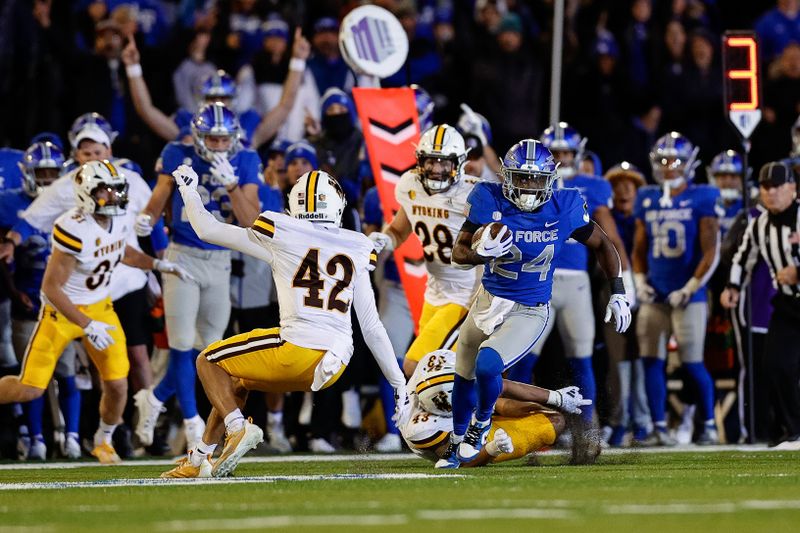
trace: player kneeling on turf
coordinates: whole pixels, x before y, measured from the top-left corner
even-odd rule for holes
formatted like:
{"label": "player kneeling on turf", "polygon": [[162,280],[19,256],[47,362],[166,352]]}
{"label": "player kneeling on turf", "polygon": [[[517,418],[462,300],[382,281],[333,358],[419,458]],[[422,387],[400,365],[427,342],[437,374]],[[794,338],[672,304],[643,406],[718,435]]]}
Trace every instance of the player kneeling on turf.
{"label": "player kneeling on turf", "polygon": [[[578,388],[573,386],[554,391],[503,379],[503,388],[492,415],[488,441],[476,458],[461,466],[470,467],[520,458],[552,444],[565,427],[565,418],[559,411],[571,414],[581,414],[581,407],[591,405],[592,401],[582,397]],[[445,456],[453,426],[452,393],[455,373],[456,353],[449,350],[437,350],[423,357],[408,383],[408,392],[412,407],[409,419],[400,429],[403,436],[412,452],[434,462]]]}
{"label": "player kneeling on turf", "polygon": [[57,362],[65,347],[73,340],[81,338],[103,381],[99,428],[94,437],[93,455],[102,463],[116,463],[120,460],[111,443],[111,437],[116,426],[121,420],[127,396],[127,379],[129,364],[124,333],[110,300],[109,287],[113,270],[120,263],[143,269],[154,269],[184,278],[188,276],[178,265],[150,257],[127,244],[134,238],[132,218],[126,212],[128,183],[125,178],[111,162],[104,160],[85,163],[75,175],[74,186],[78,206],[68,211],[56,220],[51,236],[52,252],[44,274],[42,284],[43,302],[36,327],[27,348],[19,377],[9,376],[0,379],[0,403],[25,402],[41,397],[50,382]]}
{"label": "player kneeling on turf", "polygon": [[[198,375],[213,407],[203,439],[177,466],[161,477],[226,476],[234,470],[243,455],[264,439],[262,429],[244,419],[240,409],[248,389],[268,392],[317,391],[334,384],[346,367],[353,352],[350,306],[355,308],[365,340],[383,373],[396,392],[398,426],[404,422],[409,408],[404,379],[384,327],[379,320],[369,276],[378,260],[371,241],[363,234],[340,228],[341,218],[346,203],[339,183],[325,172],[313,171],[301,176],[289,194],[289,216],[269,211],[263,212],[249,229],[220,222],[204,208],[196,187],[198,177],[191,167],[182,165],[173,173],[186,207],[186,213],[194,230],[202,240],[245,253],[270,264],[277,289],[281,328],[258,329],[211,344],[197,358]],[[211,468],[209,460],[221,435],[223,423],[227,436],[222,454]]]}

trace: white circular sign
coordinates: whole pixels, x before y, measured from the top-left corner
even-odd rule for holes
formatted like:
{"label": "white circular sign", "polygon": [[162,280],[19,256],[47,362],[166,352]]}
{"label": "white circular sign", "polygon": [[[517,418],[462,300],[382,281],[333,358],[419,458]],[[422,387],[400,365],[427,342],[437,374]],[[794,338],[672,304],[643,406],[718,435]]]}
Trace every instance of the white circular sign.
{"label": "white circular sign", "polygon": [[343,20],[339,35],[339,44],[342,55],[347,64],[358,73],[385,78],[394,74],[402,67],[407,58],[409,45],[407,36],[398,19],[389,11],[381,7],[373,5],[365,5],[352,10]]}

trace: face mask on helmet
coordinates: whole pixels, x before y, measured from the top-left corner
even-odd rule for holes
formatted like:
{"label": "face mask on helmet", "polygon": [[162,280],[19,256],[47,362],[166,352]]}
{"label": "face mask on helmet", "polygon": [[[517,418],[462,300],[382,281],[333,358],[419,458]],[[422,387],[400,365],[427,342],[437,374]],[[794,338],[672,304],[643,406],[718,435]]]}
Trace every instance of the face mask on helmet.
{"label": "face mask on helmet", "polygon": [[110,161],[95,161],[84,164],[74,176],[74,188],[76,196],[77,204],[85,213],[106,216],[116,216],[124,214],[128,203],[128,184],[124,177]]}
{"label": "face mask on helmet", "polygon": [[18,164],[23,176],[23,190],[29,197],[37,197],[43,188],[49,186],[59,175],[60,169],[64,162],[63,152],[55,145],[49,141],[35,143],[27,149],[21,162]]}
{"label": "face mask on helmet", "polygon": [[555,180],[555,174],[531,171],[509,170],[504,170],[504,190],[513,198],[512,200],[522,211],[532,211],[549,201],[553,193],[553,183]]}
{"label": "face mask on helmet", "polygon": [[670,132],[659,139],[649,154],[650,161],[654,180],[658,183],[672,189],[679,187],[693,179],[695,171],[700,163],[697,159],[699,148],[693,146],[689,140],[677,132]]}
{"label": "face mask on helmet", "polygon": [[455,157],[447,157],[449,158],[422,155],[418,162],[420,174],[420,179],[424,187],[429,194],[433,194],[443,192],[447,190],[455,183],[457,176],[457,167],[458,163]]}
{"label": "face mask on helmet", "polygon": [[116,216],[124,214],[128,203],[128,183],[121,184],[101,184],[93,190],[91,194],[96,206],[94,213],[99,215]]}
{"label": "face mask on helmet", "polygon": [[216,154],[224,154],[229,160],[241,149],[240,138],[241,134],[238,121],[232,111],[220,102],[215,102],[204,106],[194,117],[191,124],[192,136],[196,153],[203,159],[212,163]]}

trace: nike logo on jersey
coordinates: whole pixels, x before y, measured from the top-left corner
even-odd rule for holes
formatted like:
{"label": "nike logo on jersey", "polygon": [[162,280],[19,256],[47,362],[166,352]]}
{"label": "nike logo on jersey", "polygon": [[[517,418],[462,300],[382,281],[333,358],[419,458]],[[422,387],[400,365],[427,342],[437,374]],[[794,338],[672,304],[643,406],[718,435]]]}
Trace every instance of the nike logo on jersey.
{"label": "nike logo on jersey", "polygon": [[549,222],[545,222],[544,226],[547,228],[548,228],[559,223],[559,221],[557,220],[555,221]]}
{"label": "nike logo on jersey", "polygon": [[681,207],[685,207],[691,204],[691,200],[683,200],[679,202],[679,206]]}

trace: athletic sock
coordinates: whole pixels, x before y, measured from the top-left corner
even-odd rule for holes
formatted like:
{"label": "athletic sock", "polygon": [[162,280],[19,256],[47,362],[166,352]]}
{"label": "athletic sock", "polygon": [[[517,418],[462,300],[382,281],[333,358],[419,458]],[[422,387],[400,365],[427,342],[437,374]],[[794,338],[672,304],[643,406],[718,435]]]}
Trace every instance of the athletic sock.
{"label": "athletic sock", "polygon": [[59,389],[59,401],[65,421],[65,429],[67,433],[73,433],[77,434],[79,430],[81,403],[81,394],[76,385],[75,376],[69,376],[65,377],[57,378]]}
{"label": "athletic sock", "polygon": [[648,404],[654,424],[665,424],[666,392],[665,361],[655,357],[644,357],[643,360],[645,379],[645,384],[648,400]]}
{"label": "athletic sock", "polygon": [[385,422],[388,433],[399,434],[399,431],[392,419],[395,410],[394,389],[388,382],[384,376],[380,376],[379,381],[379,393]]}
{"label": "athletic sock", "polygon": [[279,411],[277,412],[273,412],[269,411],[267,414],[267,422],[268,426],[273,427],[277,425],[282,425],[283,417],[283,412]]}
{"label": "athletic sock", "polygon": [[453,412],[453,431],[452,438],[453,442],[460,442],[465,434],[475,408],[477,401],[477,397],[475,384],[475,380],[469,380],[461,377],[457,372],[454,377],[454,381],[452,398]]}
{"label": "athletic sock", "polygon": [[532,376],[533,370],[537,361],[538,361],[539,355],[533,353],[529,353],[511,367],[507,372],[507,379],[527,384],[532,384],[533,381]]}
{"label": "athletic sock", "polygon": [[205,458],[212,456],[217,446],[216,444],[206,444],[201,440],[193,449],[194,453],[189,454],[191,464],[196,467],[200,466]]}
{"label": "athletic sock", "polygon": [[198,352],[194,350],[181,351],[175,350],[170,350],[170,364],[176,365],[176,392],[179,404],[185,419],[192,418],[198,414],[195,393],[196,371],[195,360]]}
{"label": "athletic sock", "polygon": [[568,360],[573,376],[573,381],[575,385],[579,387],[581,393],[584,398],[592,400],[592,405],[585,406],[581,407],[582,417],[586,422],[591,422],[593,417],[593,407],[596,401],[596,385],[591,356],[574,358]]}
{"label": "athletic sock", "polygon": [[684,367],[696,384],[699,395],[699,404],[703,420],[713,420],[714,416],[714,406],[715,396],[714,385],[710,375],[702,362],[697,362],[693,363],[684,363]]}
{"label": "athletic sock", "polygon": [[245,422],[244,417],[239,408],[237,408],[225,416],[224,420],[226,431],[229,435],[234,433],[240,430],[244,427]]}
{"label": "athletic sock", "polygon": [[28,427],[30,436],[43,434],[43,414],[45,406],[45,397],[43,395],[29,402],[27,410],[28,414]]}
{"label": "athletic sock", "polygon": [[94,439],[95,446],[96,446],[102,443],[111,444],[114,431],[118,424],[107,424],[101,419],[99,423],[99,426]]}
{"label": "athletic sock", "polygon": [[477,400],[476,419],[479,422],[487,422],[491,417],[494,410],[495,404],[502,390],[502,373],[504,369],[504,363],[498,352],[491,348],[483,348],[479,350],[476,365]]}

